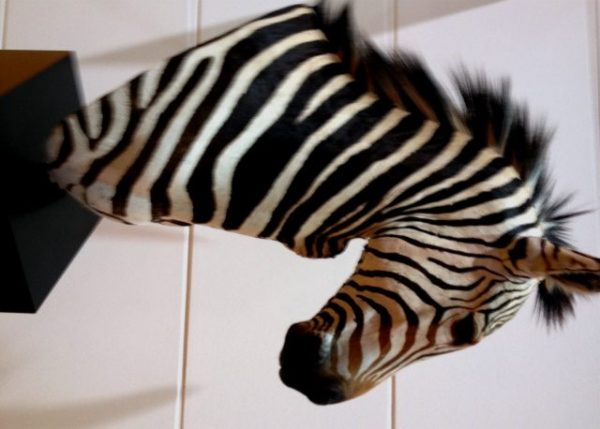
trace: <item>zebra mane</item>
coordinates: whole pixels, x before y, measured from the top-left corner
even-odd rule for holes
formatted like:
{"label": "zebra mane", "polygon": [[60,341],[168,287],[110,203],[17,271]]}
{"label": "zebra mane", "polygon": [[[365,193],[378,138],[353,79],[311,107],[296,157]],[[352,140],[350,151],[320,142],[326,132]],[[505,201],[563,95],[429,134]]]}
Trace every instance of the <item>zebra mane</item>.
{"label": "zebra mane", "polygon": [[[453,76],[459,98],[459,103],[452,103],[425,65],[418,57],[404,52],[382,53],[370,43],[355,28],[349,4],[336,16],[328,10],[328,1],[320,2],[315,8],[319,22],[331,45],[332,51],[339,55],[342,63],[357,82],[380,97],[405,110],[439,123],[443,126],[465,129],[484,146],[494,147],[508,163],[514,167],[523,181],[529,182],[534,190],[532,202],[538,210],[545,238],[558,245],[568,245],[567,220],[586,212],[565,212],[564,209],[571,197],[556,198],[552,196],[552,182],[547,170],[546,153],[552,134],[543,123],[534,123],[525,107],[516,102],[510,95],[509,81],[505,78],[497,84],[490,82],[483,74],[473,75],[462,69]],[[554,287],[545,280],[539,283],[536,305],[537,313],[551,326],[560,326],[568,315],[573,313],[573,295],[558,287]]]}

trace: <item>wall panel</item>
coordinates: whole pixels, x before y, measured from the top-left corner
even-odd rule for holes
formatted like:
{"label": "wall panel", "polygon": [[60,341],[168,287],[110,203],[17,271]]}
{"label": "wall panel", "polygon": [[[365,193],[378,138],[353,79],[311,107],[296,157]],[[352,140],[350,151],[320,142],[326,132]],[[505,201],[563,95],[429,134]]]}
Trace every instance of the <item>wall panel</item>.
{"label": "wall panel", "polygon": [[6,12],[7,0],[0,0],[0,48],[4,48],[4,36],[5,26]]}
{"label": "wall panel", "polygon": [[[166,227],[128,227],[109,221],[102,221],[36,316],[0,314],[0,342],[2,349],[0,360],[0,427],[25,429],[82,428],[166,428],[174,426],[179,365],[180,304],[185,272],[186,230]],[[191,1],[164,2],[156,0],[98,1],[53,0],[45,3],[33,0],[10,1],[6,23],[6,47],[17,49],[74,49],[80,58],[83,87],[88,101],[113,88],[132,76],[185,47],[196,30],[187,19]]]}

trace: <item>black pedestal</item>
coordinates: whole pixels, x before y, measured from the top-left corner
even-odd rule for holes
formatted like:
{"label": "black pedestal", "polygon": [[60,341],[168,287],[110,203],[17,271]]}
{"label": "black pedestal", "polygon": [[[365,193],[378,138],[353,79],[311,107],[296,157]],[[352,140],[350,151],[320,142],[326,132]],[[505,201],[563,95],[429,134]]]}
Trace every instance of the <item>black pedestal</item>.
{"label": "black pedestal", "polygon": [[0,312],[36,312],[43,301],[98,222],[98,217],[82,207],[74,200],[48,181],[44,166],[45,140],[52,126],[68,114],[78,109],[80,105],[75,63],[71,54],[67,52],[25,51],[0,50],[0,202],[0,266],[2,274],[0,281]]}

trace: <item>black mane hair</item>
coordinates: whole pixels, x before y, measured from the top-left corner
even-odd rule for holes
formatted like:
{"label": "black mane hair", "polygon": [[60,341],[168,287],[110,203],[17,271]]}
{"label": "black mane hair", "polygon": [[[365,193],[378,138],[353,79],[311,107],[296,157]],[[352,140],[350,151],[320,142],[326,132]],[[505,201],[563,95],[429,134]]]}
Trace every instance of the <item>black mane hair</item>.
{"label": "black mane hair", "polygon": [[[567,229],[566,224],[569,219],[584,212],[566,213],[564,209],[570,198],[552,198],[552,184],[547,170],[546,153],[552,135],[542,123],[533,123],[527,109],[511,98],[509,81],[504,79],[494,84],[482,74],[472,75],[462,69],[453,75],[460,102],[453,104],[422,61],[416,56],[404,52],[382,53],[356,31],[352,18],[352,10],[348,5],[336,16],[330,12],[328,2],[323,0],[315,8],[319,24],[329,41],[333,52],[337,53],[349,73],[364,87],[401,108],[447,126],[465,130],[483,145],[494,147],[516,170],[523,181],[530,183],[534,191],[532,202],[538,210],[545,238],[558,245],[568,245]],[[549,326],[562,325],[566,317],[573,312],[573,295],[543,279],[538,288],[536,310]]]}

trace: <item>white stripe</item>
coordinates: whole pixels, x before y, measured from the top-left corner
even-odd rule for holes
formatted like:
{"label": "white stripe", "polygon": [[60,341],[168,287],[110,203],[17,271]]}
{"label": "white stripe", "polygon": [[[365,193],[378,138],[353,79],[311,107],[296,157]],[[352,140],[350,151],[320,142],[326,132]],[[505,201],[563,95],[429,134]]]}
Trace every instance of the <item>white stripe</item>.
{"label": "white stripe", "polygon": [[398,109],[393,109],[384,117],[367,133],[357,142],[350,146],[335,159],[322,171],[306,193],[304,197],[291,207],[281,222],[279,228],[271,235],[276,236],[290,214],[301,204],[311,197],[321,184],[331,176],[338,168],[349,160],[353,156],[371,147],[378,140],[394,127],[399,124],[402,119],[409,114]]}
{"label": "white stripe", "polygon": [[[104,197],[110,199],[115,194],[109,195],[109,189],[114,189],[118,183],[131,167],[139,156],[146,145],[151,134],[155,128],[160,116],[172,101],[175,99],[191,76],[202,59],[204,59],[204,52],[200,50],[185,58],[169,85],[149,107],[144,113],[142,119],[138,125],[134,135],[129,142],[125,150],[104,169],[98,177],[97,181],[103,183]],[[111,185],[109,188],[104,185]]]}
{"label": "white stripe", "polygon": [[281,84],[248,125],[238,136],[223,152],[219,157],[213,171],[213,193],[219,196],[212,223],[219,225],[223,222],[230,202],[233,176],[240,160],[264,132],[280,119],[304,82],[311,74],[324,66],[335,62],[335,57],[330,54],[325,54],[310,58],[294,69]]}
{"label": "white stripe", "polygon": [[149,71],[144,73],[140,78],[138,105],[139,108],[147,108],[151,100],[155,94],[162,74],[169,60],[163,62],[160,66]]}
{"label": "white stripe", "polygon": [[428,121],[421,128],[417,134],[405,142],[403,146],[394,153],[381,160],[374,163],[363,173],[353,180],[341,191],[316,210],[306,221],[298,232],[295,238],[308,236],[315,231],[322,225],[322,221],[328,217],[338,208],[364,189],[364,187],[377,178],[386,173],[389,168],[400,163],[426,143],[434,134],[439,124]]}
{"label": "white stripe", "polygon": [[365,94],[355,101],[346,105],[335,114],[309,137],[294,155],[281,173],[274,182],[269,192],[246,220],[240,229],[242,231],[257,231],[262,226],[263,228],[270,219],[271,214],[289,187],[292,181],[317,145],[326,139],[353,118],[356,114],[372,105],[377,100],[372,94]]}
{"label": "white stripe", "polygon": [[107,132],[101,141],[99,141],[95,151],[89,151],[89,139],[85,135],[81,129],[74,114],[67,118],[67,122],[72,133],[73,145],[73,151],[65,163],[60,167],[51,173],[55,180],[62,186],[66,186],[70,184],[78,184],[83,176],[89,169],[94,160],[99,157],[107,154],[116,144],[120,139],[126,127],[129,117],[129,94],[127,86],[123,86],[107,96],[110,108],[113,112],[112,119]]}
{"label": "white stripe", "polygon": [[[157,179],[171,156],[181,138],[182,134],[197,108],[210,90],[218,77],[227,51],[237,43],[261,28],[301,16],[305,14],[312,13],[312,9],[302,7],[285,14],[251,23],[235,31],[231,34],[210,44],[201,46],[189,53],[183,64],[189,65],[191,60],[195,66],[208,57],[212,57],[213,61],[199,85],[178,110],[161,139],[157,149],[153,154],[142,174],[136,181],[127,204],[127,217],[137,218],[136,222],[151,221],[151,204],[149,192],[151,187],[151,183]],[[142,81],[142,101],[144,108],[154,94],[166,62],[163,66],[144,75]],[[191,207],[187,204],[174,201],[169,218],[188,222],[192,219]],[[161,94],[162,101],[158,100],[152,107],[154,113],[148,120],[149,126],[153,126],[159,114],[164,108],[176,95],[167,99]],[[175,90],[177,94],[190,77],[185,75],[185,82],[182,81],[180,72],[174,80],[177,85],[166,89],[171,95]],[[145,136],[135,138],[144,143],[149,133]],[[161,107],[155,107],[158,102]],[[180,194],[187,196],[186,192]]]}
{"label": "white stripe", "polygon": [[425,165],[414,173],[403,180],[386,193],[386,195],[377,205],[355,222],[342,230],[336,232],[335,236],[341,235],[346,231],[361,223],[365,219],[374,214],[380,212],[383,208],[387,206],[400,194],[405,190],[430,176],[434,173],[443,169],[458,155],[470,139],[470,136],[461,133],[455,132],[453,137],[449,144]]}
{"label": "white stripe", "polygon": [[180,220],[187,221],[191,220],[191,215],[193,211],[193,204],[186,190],[186,186],[197,164],[211,141],[225,122],[257,75],[270,65],[272,61],[297,45],[316,40],[321,40],[325,37],[322,32],[315,30],[309,30],[289,36],[264,50],[251,59],[247,63],[236,76],[231,85],[219,101],[218,105],[206,122],[200,134],[179,166],[169,189],[169,197],[173,203],[174,211],[180,213],[188,213],[190,218]]}
{"label": "white stripe", "polygon": [[[468,179],[478,172],[491,162],[493,159],[498,157],[498,153],[493,150],[483,149],[471,163],[464,166],[459,173],[424,190],[400,202],[399,204],[384,210],[383,213],[390,210],[406,207],[435,193],[441,190],[449,188],[458,183]],[[437,205],[451,201],[454,196],[447,197],[449,198],[418,207],[427,207]]]}
{"label": "white stripe", "polygon": [[305,108],[296,120],[297,123],[301,122],[309,116],[330,97],[353,80],[349,75],[341,75],[333,78],[318,91],[312,97]]}
{"label": "white stripe", "polygon": [[[499,212],[503,210],[519,207],[532,197],[532,192],[531,188],[525,186],[521,186],[513,193],[507,196],[480,203],[460,210],[453,211],[446,213],[437,213],[433,214],[427,213],[420,214],[417,212],[410,215],[421,217],[419,218],[438,219],[443,220],[476,218]],[[487,187],[477,186],[470,194],[476,195],[484,191],[492,189],[494,186]],[[472,195],[468,195],[458,194],[458,197],[453,199],[454,201],[449,203],[449,205],[460,202]],[[507,177],[499,177],[500,184],[508,183],[513,179],[509,176]]]}
{"label": "white stripe", "polygon": [[101,130],[101,122],[102,118],[101,107],[101,99],[97,99],[84,108],[82,113],[88,129],[88,137],[91,139],[95,139],[99,137]]}
{"label": "white stripe", "polygon": [[[86,147],[82,149],[81,155],[79,160],[74,160],[74,166],[80,179],[89,169],[94,160],[105,155],[113,149],[122,138],[130,119],[130,105],[129,86],[125,85],[108,95],[108,98],[112,112],[112,120],[109,131],[99,143],[96,150],[92,152],[87,149],[87,140],[85,143]],[[102,184],[97,181],[85,190],[86,197],[89,204],[98,209],[105,212],[112,212],[112,205],[107,197],[112,194],[114,190],[110,182]],[[111,170],[109,165],[109,174]]]}
{"label": "white stripe", "polygon": [[[501,235],[514,228],[522,225],[535,224],[538,220],[537,212],[534,207],[530,207],[523,214],[507,219],[501,223],[490,225],[462,226],[452,226],[438,225],[413,219],[407,222],[400,219],[392,224],[398,228],[409,227],[418,227],[423,230],[428,232],[432,235],[435,235],[443,230],[443,234],[449,237],[455,237],[458,239],[470,237],[492,242]],[[542,236],[543,234],[539,227],[533,227],[525,231],[519,233],[524,236]],[[416,218],[421,216],[414,215]]]}
{"label": "white stripe", "polygon": [[[156,149],[147,163],[142,173],[136,181],[127,202],[127,215],[147,222],[152,220],[150,193],[152,185],[158,178],[163,171],[181,139],[183,133],[199,106],[213,86],[221,71],[222,63],[222,58],[215,58],[208,67],[203,78],[190,94],[174,115],[159,142]],[[189,215],[183,218],[188,219]]]}
{"label": "white stripe", "polygon": [[[55,180],[71,184],[78,183],[93,161],[109,152],[121,138],[129,120],[129,83],[108,95],[113,115],[109,131],[98,145],[97,149],[93,152],[88,149],[87,141],[75,127],[77,137],[74,142],[76,149],[64,167],[52,173]],[[91,187],[87,190],[88,201],[92,204],[96,203],[98,209],[108,212],[112,211],[111,199],[114,194],[114,186],[132,163],[146,140],[142,138],[139,145],[128,152],[106,168]],[[236,43],[262,28],[314,12],[311,8],[299,7],[285,14],[253,22],[236,30],[229,35],[211,44],[198,48],[191,57],[205,56],[223,52]],[[148,103],[154,94],[160,78],[160,74],[167,62],[163,62],[162,66],[146,73],[142,78],[141,87],[142,103]],[[174,79],[170,84],[172,89],[174,84],[181,84],[181,79]],[[73,189],[73,193],[78,193],[81,199],[83,190]],[[101,120],[99,114],[97,119],[90,118],[90,121]],[[186,63],[191,60],[186,58]]]}

